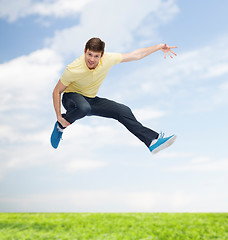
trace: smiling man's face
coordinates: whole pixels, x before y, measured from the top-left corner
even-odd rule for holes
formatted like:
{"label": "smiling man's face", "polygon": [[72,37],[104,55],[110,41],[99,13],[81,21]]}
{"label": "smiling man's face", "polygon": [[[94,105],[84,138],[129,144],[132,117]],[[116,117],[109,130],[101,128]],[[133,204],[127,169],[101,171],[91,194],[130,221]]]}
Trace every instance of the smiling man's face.
{"label": "smiling man's face", "polygon": [[85,60],[86,64],[89,69],[95,69],[99,63],[100,60],[102,56],[102,52],[95,52],[88,49],[87,50],[86,52],[85,50]]}

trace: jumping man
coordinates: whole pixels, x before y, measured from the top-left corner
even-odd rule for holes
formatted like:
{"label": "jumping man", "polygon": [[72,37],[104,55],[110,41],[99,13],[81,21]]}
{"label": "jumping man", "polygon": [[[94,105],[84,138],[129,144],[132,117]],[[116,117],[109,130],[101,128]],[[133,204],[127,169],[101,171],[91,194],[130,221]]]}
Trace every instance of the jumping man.
{"label": "jumping man", "polygon": [[[57,118],[51,137],[51,143],[53,148],[57,148],[63,133],[64,129],[77,120],[87,116],[93,115],[103,117],[116,119],[121,123],[133,134],[146,145],[149,150],[153,153],[156,153],[172,144],[175,140],[177,136],[173,135],[164,138],[164,134],[160,134],[144,126],[139,122],[137,121],[130,108],[124,105],[108,99],[98,97],[97,93],[102,83],[112,66],[119,63],[134,61],[139,60],[159,50],[163,51],[165,59],[167,52],[172,59],[172,54],[177,55],[170,49],[177,48],[168,46],[165,44],[160,44],[145,48],[138,49],[132,52],[123,54],[117,53],[104,53],[105,43],[98,38],[92,38],[86,43],[83,55],[75,60],[70,64],[66,68],[60,79],[54,89],[53,94],[53,103]],[[66,110],[66,114],[61,114],[61,95],[63,92],[62,103]]]}

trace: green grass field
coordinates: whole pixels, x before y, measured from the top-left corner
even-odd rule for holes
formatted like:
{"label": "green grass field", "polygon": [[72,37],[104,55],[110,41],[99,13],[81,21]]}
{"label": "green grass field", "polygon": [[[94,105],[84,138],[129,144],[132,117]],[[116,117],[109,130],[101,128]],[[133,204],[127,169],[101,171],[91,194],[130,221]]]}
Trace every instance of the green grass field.
{"label": "green grass field", "polygon": [[186,240],[191,239],[195,240],[202,239],[208,240],[213,239],[223,240],[228,239],[228,213],[0,213],[0,240],[35,240],[39,239],[52,240],[67,240],[102,239],[107,240],[115,239],[119,240],[123,239],[160,240]]}

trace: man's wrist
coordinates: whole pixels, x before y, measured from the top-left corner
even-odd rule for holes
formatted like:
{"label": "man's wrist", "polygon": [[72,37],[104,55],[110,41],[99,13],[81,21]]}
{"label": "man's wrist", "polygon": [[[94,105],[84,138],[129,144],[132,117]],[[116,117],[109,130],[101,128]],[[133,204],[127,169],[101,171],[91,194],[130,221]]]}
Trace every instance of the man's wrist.
{"label": "man's wrist", "polygon": [[57,115],[57,119],[58,121],[62,119],[62,115]]}
{"label": "man's wrist", "polygon": [[160,50],[166,45],[162,43],[161,43],[159,45]]}

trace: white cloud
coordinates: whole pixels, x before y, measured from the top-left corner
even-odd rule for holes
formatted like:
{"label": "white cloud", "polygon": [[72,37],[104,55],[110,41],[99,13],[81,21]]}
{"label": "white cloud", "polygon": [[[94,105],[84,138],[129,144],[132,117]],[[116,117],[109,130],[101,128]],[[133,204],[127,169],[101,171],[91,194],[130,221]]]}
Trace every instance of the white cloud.
{"label": "white cloud", "polygon": [[154,119],[160,118],[166,115],[167,114],[163,111],[159,110],[155,110],[150,107],[143,107],[145,108],[135,109],[133,111],[134,114],[138,120],[143,121]]}
{"label": "white cloud", "polygon": [[228,81],[224,82],[222,82],[222,83],[218,85],[217,91],[214,92],[212,96],[212,100],[213,106],[215,106],[216,108],[216,106],[228,104]]}
{"label": "white cloud", "polygon": [[[224,75],[228,73],[228,50],[225,54],[223,46],[217,45],[216,44],[217,50],[215,54],[214,51],[214,46],[196,50],[192,52],[185,52],[181,54],[176,58],[167,63],[159,64],[149,69],[146,65],[147,71],[143,68],[134,74],[135,78],[143,75],[143,71],[147,73],[146,81],[141,86],[143,91],[150,92],[160,94],[166,93],[170,91],[172,86],[182,86],[186,83],[197,86],[198,84],[206,81],[211,78],[218,77]],[[212,58],[210,57],[214,52],[214,57]],[[223,53],[226,57],[224,59]],[[153,76],[152,80],[150,76]]]}
{"label": "white cloud", "polygon": [[[60,193],[40,194],[23,196],[23,197],[8,198],[0,197],[1,206],[8,205],[8,208],[0,209],[2,212],[5,211],[45,212],[106,212],[112,210],[112,212],[197,212],[222,212],[227,211],[227,205],[224,203],[217,204],[219,197],[213,196],[209,193],[203,195],[197,194],[199,195],[182,192],[165,193],[146,191],[137,191],[133,192],[129,191],[121,192],[122,191],[102,190],[87,190],[83,191],[63,191]],[[210,197],[210,201],[206,200]]]}
{"label": "white cloud", "polygon": [[49,0],[45,0],[41,2],[39,2],[31,0],[22,0],[18,1],[12,0],[1,0],[0,3],[0,17],[6,19],[10,22],[16,21],[18,19],[27,17],[31,15],[48,16],[61,17],[65,17],[74,16],[74,15],[79,13],[88,3],[92,1],[93,0],[54,0],[56,1]]}
{"label": "white cloud", "polygon": [[[186,111],[188,114],[203,111],[214,110],[217,106],[227,104],[228,100],[227,80],[226,76],[228,75],[228,50],[227,46],[227,41],[221,43],[221,39],[216,39],[218,40],[202,48],[187,52],[186,53],[183,49],[176,49],[178,56],[173,59],[169,59],[163,60],[161,54],[161,61],[158,63],[153,63],[149,58],[154,58],[149,55],[147,63],[135,69],[128,74],[127,79],[124,78],[125,81],[116,82],[117,88],[121,88],[121,94],[125,99],[132,99],[132,95],[135,99],[139,99],[151,96],[158,99],[157,104],[163,104],[165,111],[169,111],[169,106],[185,106],[182,111]],[[183,53],[178,53],[179,50]],[[138,80],[143,79],[143,81]]]}
{"label": "white cloud", "polygon": [[58,80],[60,71],[63,67],[62,58],[52,50],[48,49],[41,49],[43,50],[38,50],[26,56],[22,56],[0,65],[0,87],[2,91],[2,100],[0,108],[1,123],[0,130],[1,153],[0,162],[1,166],[0,171],[1,178],[10,171],[14,169],[19,169],[25,167],[32,167],[38,165],[43,164],[46,157],[45,154],[49,155],[45,147],[49,142],[50,133],[47,130],[47,114],[51,104],[51,93],[54,85]]}
{"label": "white cloud", "polygon": [[[99,159],[99,154],[96,153],[96,149],[101,147],[102,142],[102,134],[100,139],[90,138],[90,141],[94,141],[94,143],[88,152],[88,138],[93,134],[92,127],[90,130],[90,135],[72,134],[72,136],[60,143],[60,147],[56,150],[51,147],[50,140],[51,129],[44,128],[43,130],[39,129],[33,129],[27,130],[26,127],[17,127],[18,125],[13,126],[2,126],[0,130],[1,138],[0,137],[1,146],[6,146],[0,150],[0,179],[2,179],[11,171],[19,171],[22,169],[33,168],[37,166],[44,166],[54,162],[56,168],[65,173],[73,173],[81,171],[95,170],[107,166],[108,162]],[[24,122],[25,126],[29,119]],[[107,142],[106,142],[106,144],[112,144]],[[72,137],[78,135],[74,138]],[[20,121],[19,125],[21,125]]]}
{"label": "white cloud", "polygon": [[[140,142],[118,123],[105,119],[91,118],[80,120],[64,132],[63,140],[57,150],[52,149],[49,141],[55,118],[54,111],[52,105],[51,93],[55,84],[58,80],[65,65],[64,59],[72,54],[76,57],[83,52],[85,41],[92,36],[98,36],[106,41],[108,51],[126,51],[152,44],[160,39],[158,28],[173,19],[178,13],[177,1],[146,0],[140,1],[110,1],[100,0],[96,1],[58,0],[54,1],[8,0],[0,0],[0,18],[6,19],[11,22],[30,16],[37,16],[45,21],[46,16],[58,18],[80,16],[79,21],[76,26],[56,32],[54,37],[47,40],[47,48],[38,50],[26,56],[22,56],[0,65],[0,75],[1,99],[0,112],[1,116],[0,137],[0,175],[1,181],[8,190],[8,173],[13,173],[9,177],[16,179],[18,175],[28,171],[36,176],[36,167],[47,168],[62,174],[64,181],[70,176],[77,177],[81,174],[102,169],[102,173],[107,174],[106,170],[123,160],[121,172],[127,165],[127,174],[132,177],[130,171],[143,178],[144,174],[136,166],[149,166],[155,170],[159,169],[161,174],[165,172],[165,181],[170,179],[175,172],[183,173],[198,172],[207,174],[216,173],[224,176],[228,168],[226,157],[217,159],[206,157],[198,157],[191,153],[184,153],[185,149],[189,149],[188,141],[180,141],[178,146],[184,146],[181,153],[165,151],[152,158]],[[124,78],[126,82],[116,79],[115,84],[119,95],[126,100],[130,99],[144,101],[143,106],[145,106],[146,96],[162,95],[161,99],[168,105],[176,101],[172,106],[181,111],[189,111],[189,102],[195,108],[221,105],[228,102],[228,89],[227,80],[222,78],[228,74],[228,57],[227,38],[223,38],[204,47],[187,52],[183,49],[177,49],[178,56],[174,59],[164,61],[160,52],[162,65],[154,62],[152,57],[140,65],[140,70],[133,67]],[[82,191],[75,189],[68,192],[60,187],[58,193],[51,192],[47,194],[25,195],[18,197],[14,191],[17,185],[11,190],[12,197],[0,198],[1,203],[10,206],[8,210],[25,211],[103,211],[169,211],[223,211],[227,209],[227,203],[218,206],[217,202],[222,198],[227,199],[226,193],[222,191],[207,192],[204,196],[197,193],[174,191],[170,193],[168,189],[153,191],[150,184],[143,186],[144,191],[135,190],[131,184],[127,185],[133,191],[126,191],[107,189],[86,190]],[[152,106],[133,110],[140,121],[153,120],[157,122],[173,112],[156,101]],[[184,128],[183,121],[174,116],[174,120]],[[49,190],[53,187],[50,178],[46,178],[50,185]],[[220,180],[216,179],[215,184],[222,185]],[[111,183],[116,186],[115,179],[110,179]],[[199,94],[205,101],[199,101]],[[127,146],[126,152],[119,152]],[[82,183],[83,189],[87,185]],[[185,105],[182,109],[179,104]]]}
{"label": "white cloud", "polygon": [[139,145],[139,140],[132,136],[131,133],[127,130],[119,123],[109,119],[103,119],[94,117],[98,119],[93,123],[89,120],[89,124],[81,124],[77,122],[71,126],[66,129],[63,135],[65,141],[61,144],[70,144],[72,147],[77,141],[77,149],[88,149],[88,138],[90,143],[89,146],[90,151],[97,149],[103,148],[114,145],[117,146],[135,146]]}
{"label": "white cloud", "polygon": [[26,56],[22,56],[5,63],[0,64],[0,80],[1,78],[0,86],[2,90],[2,103],[0,107],[0,111],[4,111],[8,109],[33,107],[37,107],[44,101],[46,102],[47,93],[50,93],[50,89],[53,84],[53,82],[57,82],[59,78],[60,72],[63,68],[63,63],[61,57],[57,53],[52,50],[48,49],[41,49],[43,50],[38,50]]}
{"label": "white cloud", "polygon": [[[95,36],[99,37],[105,41],[108,51],[119,51],[119,52],[132,50],[140,45],[140,39],[143,39],[143,43],[156,41],[158,33],[157,28],[160,24],[163,24],[174,17],[178,12],[178,8],[174,0],[170,0],[165,2],[161,0],[140,0],[134,1],[134,6],[132,6],[132,1],[130,0],[123,1],[119,0],[115,1],[98,0],[90,3],[82,11],[80,17],[80,21],[78,25],[61,31],[56,32],[55,37],[47,40],[47,45],[56,50],[60,51],[63,55],[67,56],[70,54],[77,56],[83,52],[84,45],[87,40],[92,37]],[[131,6],[130,11],[126,10]]]}
{"label": "white cloud", "polygon": [[181,164],[177,166],[172,166],[174,167],[167,168],[167,171],[181,172],[227,172],[228,170],[228,159],[212,159],[206,156],[199,156],[201,157],[196,157],[189,160],[187,164]]}
{"label": "white cloud", "polygon": [[157,155],[153,156],[157,159],[177,159],[175,160],[180,159],[184,159],[188,158],[193,157],[193,154],[188,152],[171,152],[173,151],[168,152],[162,151],[164,152],[161,152]]}
{"label": "white cloud", "polygon": [[[21,169],[32,168],[36,166],[43,166],[48,164],[54,162],[56,167],[65,173],[74,173],[80,171],[94,170],[106,167],[109,163],[102,154],[103,150],[113,146],[117,147],[132,146],[140,146],[139,140],[134,137],[118,123],[116,124],[107,119],[105,120],[107,121],[97,118],[94,122],[92,118],[89,125],[78,123],[71,126],[64,131],[63,138],[58,149],[54,150],[51,146],[50,141],[51,132],[53,127],[50,122],[46,124],[47,120],[40,122],[40,119],[36,119],[39,114],[34,115],[36,116],[26,116],[20,120],[16,116],[13,120],[6,123],[7,118],[2,117],[5,123],[0,128],[0,141],[2,148],[0,152],[0,178],[4,178],[10,171],[20,171]],[[43,122],[47,125],[42,125]]]}
{"label": "white cloud", "polygon": [[28,10],[31,4],[31,0],[22,0],[18,1],[10,0],[1,0],[0,3],[0,17],[6,19],[11,22],[16,20],[19,17],[23,17]]}
{"label": "white cloud", "polygon": [[80,12],[86,5],[92,1],[93,0],[82,0],[84,1],[78,0],[58,0],[54,1],[45,1],[41,3],[35,3],[33,6],[33,10],[31,10],[31,14],[36,14],[36,13],[43,16],[49,16],[51,15],[57,17],[65,17]]}
{"label": "white cloud", "polygon": [[0,87],[2,91],[1,95],[2,99],[0,110],[1,123],[0,130],[1,153],[0,162],[1,166],[0,171],[1,178],[3,176],[13,169],[19,169],[25,167],[32,167],[38,165],[43,164],[45,157],[46,150],[42,150],[49,141],[50,134],[47,130],[47,117],[48,110],[51,105],[51,90],[58,79],[60,70],[62,70],[63,66],[62,58],[52,50],[48,49],[41,49],[43,50],[38,50],[26,56],[22,56],[0,65]]}
{"label": "white cloud", "polygon": [[67,162],[65,167],[66,171],[70,173],[74,173],[78,171],[92,170],[100,168],[102,168],[108,165],[108,163],[103,161],[93,160],[88,160],[84,159],[82,160],[75,160],[68,162]]}

